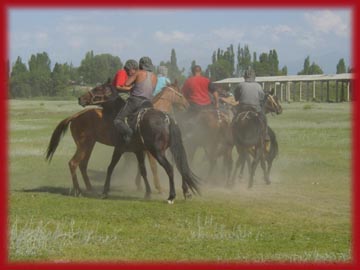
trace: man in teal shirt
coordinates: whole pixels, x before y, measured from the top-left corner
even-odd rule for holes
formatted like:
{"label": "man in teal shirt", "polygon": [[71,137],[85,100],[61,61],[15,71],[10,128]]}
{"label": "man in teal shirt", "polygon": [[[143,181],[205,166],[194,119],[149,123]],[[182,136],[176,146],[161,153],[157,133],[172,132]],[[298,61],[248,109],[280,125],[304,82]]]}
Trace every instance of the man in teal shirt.
{"label": "man in teal shirt", "polygon": [[166,86],[166,85],[171,83],[169,78],[167,78],[167,74],[168,72],[167,67],[163,66],[160,66],[159,69],[159,74],[157,80],[157,84],[153,93],[153,96],[157,95],[162,89],[162,88]]}

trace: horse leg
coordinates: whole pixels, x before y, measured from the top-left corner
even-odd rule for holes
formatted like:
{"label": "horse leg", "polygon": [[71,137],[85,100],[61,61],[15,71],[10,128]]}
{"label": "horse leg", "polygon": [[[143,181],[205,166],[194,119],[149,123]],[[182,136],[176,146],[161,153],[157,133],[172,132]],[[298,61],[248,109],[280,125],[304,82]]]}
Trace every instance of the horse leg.
{"label": "horse leg", "polygon": [[167,159],[164,153],[161,153],[157,151],[151,151],[151,153],[155,159],[159,162],[162,167],[163,167],[167,174],[169,179],[169,186],[170,188],[168,200],[167,200],[169,204],[173,204],[176,196],[174,181],[174,176],[173,167]]}
{"label": "horse leg", "polygon": [[104,199],[108,197],[108,193],[110,188],[110,182],[112,173],[116,165],[120,159],[123,153],[123,151],[117,146],[115,146],[113,153],[112,158],[107,170],[106,180],[104,186],[102,198],[104,198]]}
{"label": "horse leg", "polygon": [[258,164],[262,158],[261,156],[262,154],[262,149],[258,147],[255,147],[255,153],[253,161],[251,165],[251,170],[250,177],[249,181],[248,188],[251,188],[253,185],[254,177],[256,169],[258,165]]}
{"label": "horse leg", "polygon": [[249,169],[249,176],[251,172],[250,158],[247,149],[239,146],[238,145],[237,150],[239,157],[240,161],[239,162],[240,164],[238,165],[240,168],[239,178],[240,180],[243,179],[245,165],[247,164]]}
{"label": "horse leg", "polygon": [[79,166],[84,182],[86,186],[87,191],[92,191],[92,186],[89,179],[87,172],[88,161],[89,161],[93,148],[95,144],[95,141],[91,142],[89,142],[83,145],[86,145],[85,154],[84,152],[84,157],[80,162]]}
{"label": "horse leg", "polygon": [[145,198],[146,199],[150,199],[151,195],[151,190],[150,186],[148,182],[146,169],[145,164],[144,153],[143,151],[139,151],[135,153],[138,161],[139,167],[140,172],[144,180],[146,189]]}
{"label": "horse leg", "polygon": [[161,187],[159,178],[157,168],[157,164],[155,159],[148,151],[146,152],[148,157],[149,162],[153,175],[153,180],[155,187],[158,191],[161,194],[163,191]]}
{"label": "horse leg", "polygon": [[233,166],[232,150],[232,146],[231,148],[229,147],[230,148],[226,150],[224,157],[224,161],[225,165],[224,167],[226,168],[227,173],[227,177],[228,181],[230,179]]}
{"label": "horse leg", "polygon": [[271,183],[270,178],[270,173],[272,166],[273,159],[271,158],[267,158],[266,163],[267,161],[267,169],[265,179],[266,184],[270,184]]}
{"label": "horse leg", "polygon": [[77,149],[74,155],[68,163],[72,178],[74,191],[74,196],[78,197],[81,193],[81,190],[77,179],[76,170],[80,163],[84,157],[84,153],[82,148],[80,144],[79,146],[78,144]]}
{"label": "horse leg", "polygon": [[240,153],[238,153],[238,157],[236,161],[234,171],[232,177],[227,181],[227,185],[228,187],[232,187],[234,185],[237,171],[240,166],[242,163],[242,156],[241,158]]}
{"label": "horse leg", "polygon": [[138,168],[137,173],[135,179],[135,183],[138,191],[141,191],[142,190],[141,181],[141,177],[140,168]]}
{"label": "horse leg", "polygon": [[260,159],[260,163],[264,174],[264,179],[267,184],[269,184],[268,176],[267,172],[267,168],[266,164],[267,165],[265,160],[263,156],[263,154]]}
{"label": "horse leg", "polygon": [[248,175],[251,175],[251,170],[252,172],[251,165],[252,167],[251,154],[248,152],[244,152],[242,170],[244,170],[245,165],[247,165],[248,171]]}

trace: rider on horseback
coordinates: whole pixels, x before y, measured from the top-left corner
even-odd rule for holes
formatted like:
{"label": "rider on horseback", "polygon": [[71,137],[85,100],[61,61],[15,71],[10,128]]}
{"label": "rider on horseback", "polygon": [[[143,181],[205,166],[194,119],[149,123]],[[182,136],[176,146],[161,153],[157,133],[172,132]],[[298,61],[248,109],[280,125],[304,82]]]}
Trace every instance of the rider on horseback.
{"label": "rider on horseback", "polygon": [[182,88],[182,92],[185,97],[188,101],[190,105],[189,110],[190,113],[196,114],[203,109],[208,109],[212,107],[211,100],[209,93],[213,94],[214,98],[214,105],[217,110],[219,106],[218,98],[218,94],[214,86],[211,82],[207,77],[202,76],[201,72],[202,72],[200,65],[195,65],[192,69],[193,76],[187,79],[184,84]]}
{"label": "rider on horseback", "polygon": [[255,82],[255,71],[249,67],[244,74],[244,78],[245,82],[241,82],[234,91],[235,100],[239,103],[236,107],[238,113],[249,111],[255,111],[258,115],[259,118],[263,124],[265,139],[268,140],[269,138],[267,131],[267,119],[263,109],[266,97],[264,92],[260,84]]}
{"label": "rider on horseback", "polygon": [[135,68],[138,67],[135,65],[136,61],[132,60],[128,60],[125,65],[125,68],[129,76],[125,84],[125,87],[122,87],[121,90],[130,91],[130,96],[127,100],[124,106],[117,115],[114,120],[114,124],[119,133],[121,134],[126,144],[130,141],[133,131],[128,125],[124,119],[131,114],[136,112],[139,108],[144,107],[151,107],[152,94],[157,82],[157,78],[153,71],[153,65],[151,59],[148,57],[142,57],[139,62],[139,69]]}

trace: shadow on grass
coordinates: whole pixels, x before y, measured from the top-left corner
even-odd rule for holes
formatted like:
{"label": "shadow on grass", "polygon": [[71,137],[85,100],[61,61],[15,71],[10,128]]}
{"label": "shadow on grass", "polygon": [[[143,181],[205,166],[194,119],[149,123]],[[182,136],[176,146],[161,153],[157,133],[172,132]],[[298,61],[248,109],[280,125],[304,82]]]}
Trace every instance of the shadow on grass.
{"label": "shadow on grass", "polygon": [[[78,197],[83,197],[90,198],[106,200],[115,200],[144,201],[148,201],[148,199],[145,199],[143,195],[143,191],[136,191],[134,195],[122,194],[120,193],[128,193],[128,191],[116,187],[112,188],[111,193],[106,197],[108,198],[103,198],[102,193],[103,186],[93,186],[93,191],[82,190],[82,194]],[[16,192],[35,193],[46,193],[55,194],[72,197],[76,197],[74,191],[72,188],[56,187],[44,186],[28,189],[15,190]]]}

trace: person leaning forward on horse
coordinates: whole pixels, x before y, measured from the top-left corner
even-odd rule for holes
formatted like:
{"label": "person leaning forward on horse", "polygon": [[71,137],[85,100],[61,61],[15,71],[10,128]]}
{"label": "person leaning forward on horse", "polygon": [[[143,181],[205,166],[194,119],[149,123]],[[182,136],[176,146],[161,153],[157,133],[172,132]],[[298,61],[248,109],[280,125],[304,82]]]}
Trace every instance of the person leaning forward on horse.
{"label": "person leaning forward on horse", "polygon": [[[196,65],[191,69],[193,76],[187,79],[184,84],[182,88],[182,92],[185,97],[188,101],[190,105],[189,108],[189,113],[195,114],[195,115],[203,109],[207,109],[215,107],[215,109],[219,109],[219,98],[215,86],[211,83],[210,79],[206,77],[201,74],[202,71],[200,66]],[[211,101],[210,92],[214,97],[214,106]]]}
{"label": "person leaning forward on horse", "polygon": [[129,77],[126,82],[124,87],[117,88],[118,90],[123,91],[130,91],[130,96],[127,100],[124,106],[117,115],[114,120],[114,124],[117,130],[122,136],[125,143],[129,142],[133,133],[133,131],[128,125],[125,121],[125,118],[131,114],[136,112],[142,107],[151,107],[152,105],[151,101],[152,97],[152,94],[157,82],[157,78],[153,71],[153,67],[151,59],[148,57],[142,57],[139,62],[139,69],[136,70],[134,60],[127,61],[125,65],[125,70],[128,66],[129,73],[127,70]]}
{"label": "person leaning forward on horse", "polygon": [[267,133],[267,119],[263,109],[263,106],[265,102],[265,94],[260,84],[255,81],[255,72],[250,68],[244,72],[244,78],[245,82],[241,82],[235,89],[234,94],[235,100],[239,103],[236,107],[237,114],[238,113],[251,110],[256,112],[262,121],[264,125],[264,131],[265,139],[269,141],[269,137]]}

